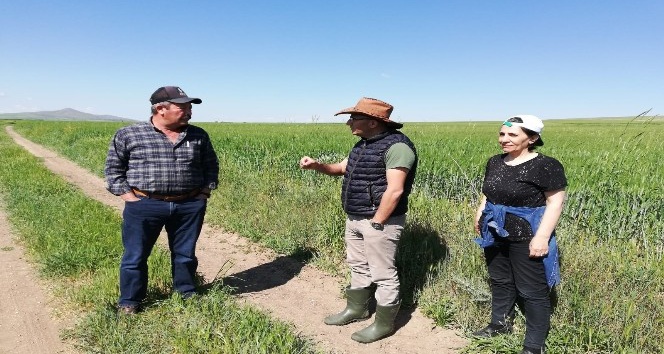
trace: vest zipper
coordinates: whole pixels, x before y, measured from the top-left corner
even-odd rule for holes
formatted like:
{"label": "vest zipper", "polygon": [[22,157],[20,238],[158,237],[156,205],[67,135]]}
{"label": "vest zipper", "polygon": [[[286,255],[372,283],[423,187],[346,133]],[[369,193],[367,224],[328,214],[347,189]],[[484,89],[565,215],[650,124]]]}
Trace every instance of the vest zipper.
{"label": "vest zipper", "polygon": [[376,209],[376,207],[373,196],[373,183],[370,183],[368,187],[368,189],[370,200],[371,206],[373,211],[377,210]]}

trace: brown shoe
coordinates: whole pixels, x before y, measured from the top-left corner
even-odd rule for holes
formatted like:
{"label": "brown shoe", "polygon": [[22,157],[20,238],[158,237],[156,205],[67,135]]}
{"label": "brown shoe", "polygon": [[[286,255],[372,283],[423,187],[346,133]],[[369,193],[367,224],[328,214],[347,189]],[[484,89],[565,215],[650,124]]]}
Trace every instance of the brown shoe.
{"label": "brown shoe", "polygon": [[137,314],[139,310],[139,306],[125,305],[123,306],[118,306],[118,313],[126,315],[130,315]]}

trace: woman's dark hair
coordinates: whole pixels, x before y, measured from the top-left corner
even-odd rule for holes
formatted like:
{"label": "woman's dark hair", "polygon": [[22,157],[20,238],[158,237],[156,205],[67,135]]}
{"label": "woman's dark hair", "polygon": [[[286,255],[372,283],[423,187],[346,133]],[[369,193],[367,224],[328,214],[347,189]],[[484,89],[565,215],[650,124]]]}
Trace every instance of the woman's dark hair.
{"label": "woman's dark hair", "polygon": [[[541,138],[540,134],[529,129],[522,127],[519,128],[530,138],[535,138],[533,137],[537,136],[537,139],[533,144],[529,145],[528,149],[529,151],[533,151],[535,150],[537,146],[543,146],[544,144],[542,139]],[[519,123],[523,123],[523,120],[519,117],[512,117],[507,120],[507,122]]]}

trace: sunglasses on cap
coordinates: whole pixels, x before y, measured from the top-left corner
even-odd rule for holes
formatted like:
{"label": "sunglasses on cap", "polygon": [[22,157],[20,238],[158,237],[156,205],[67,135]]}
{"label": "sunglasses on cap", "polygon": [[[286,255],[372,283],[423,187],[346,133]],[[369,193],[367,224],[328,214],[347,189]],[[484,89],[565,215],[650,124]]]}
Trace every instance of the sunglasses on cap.
{"label": "sunglasses on cap", "polygon": [[510,123],[523,123],[523,120],[519,117],[513,117],[511,118],[510,118],[503,123],[503,125],[510,127],[513,125]]}

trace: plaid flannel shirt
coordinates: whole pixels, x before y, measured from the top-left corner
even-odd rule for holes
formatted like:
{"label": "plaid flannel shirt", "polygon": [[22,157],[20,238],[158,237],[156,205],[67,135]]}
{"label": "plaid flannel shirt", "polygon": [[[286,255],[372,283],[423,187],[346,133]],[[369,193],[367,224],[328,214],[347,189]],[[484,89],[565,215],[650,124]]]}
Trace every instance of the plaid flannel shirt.
{"label": "plaid flannel shirt", "polygon": [[119,195],[129,192],[134,188],[151,193],[171,195],[183,194],[198,188],[207,188],[214,189],[218,183],[219,163],[208,134],[201,128],[190,125],[181,133],[176,143],[172,143],[164,134],[153,126],[151,122],[145,122],[121,128],[117,131],[110,144],[105,165],[105,172],[107,188],[112,194]]}

